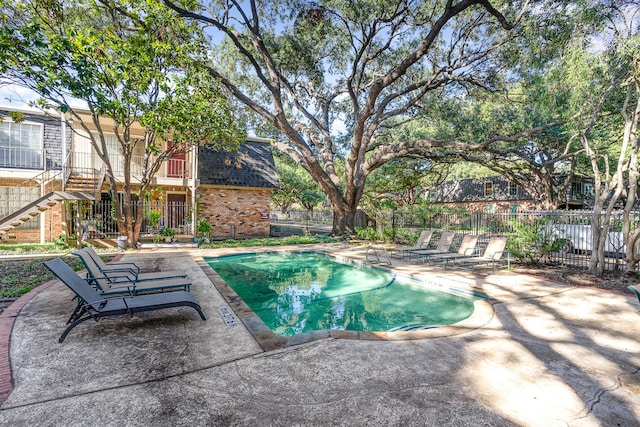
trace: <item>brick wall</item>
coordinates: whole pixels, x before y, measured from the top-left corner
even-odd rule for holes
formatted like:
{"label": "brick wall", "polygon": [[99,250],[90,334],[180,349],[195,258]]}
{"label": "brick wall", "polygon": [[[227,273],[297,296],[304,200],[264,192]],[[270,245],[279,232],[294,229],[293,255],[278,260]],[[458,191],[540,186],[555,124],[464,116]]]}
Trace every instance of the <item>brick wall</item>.
{"label": "brick wall", "polygon": [[[209,221],[212,226],[212,237],[242,238],[255,237],[267,237],[269,233],[269,219],[262,219],[261,213],[268,213],[271,189],[264,189],[230,188],[201,185],[198,190],[200,208],[199,213],[199,219]],[[233,236],[233,227],[235,227],[235,236]]]}

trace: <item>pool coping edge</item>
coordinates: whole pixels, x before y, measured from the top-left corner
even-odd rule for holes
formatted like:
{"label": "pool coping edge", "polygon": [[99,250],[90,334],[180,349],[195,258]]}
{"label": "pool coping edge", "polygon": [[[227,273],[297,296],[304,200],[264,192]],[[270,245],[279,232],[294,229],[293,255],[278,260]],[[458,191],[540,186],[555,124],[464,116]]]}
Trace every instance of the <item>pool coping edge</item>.
{"label": "pool coping edge", "polygon": [[[491,321],[494,316],[494,309],[488,296],[474,301],[474,311],[469,317],[459,322],[449,325],[414,331],[378,332],[368,332],[337,330],[319,330],[288,337],[277,335],[261,320],[201,256],[196,256],[194,260],[222,296],[227,304],[264,351],[271,351],[308,343],[317,340],[331,338],[338,339],[388,341],[399,341],[429,339],[454,336],[480,329]],[[342,255],[333,254],[329,251],[313,251],[353,261],[361,262]],[[289,250],[278,251],[272,249],[264,252],[293,252]],[[405,277],[405,273],[394,272]],[[469,292],[476,294],[471,288]],[[391,267],[389,271],[395,271]]]}

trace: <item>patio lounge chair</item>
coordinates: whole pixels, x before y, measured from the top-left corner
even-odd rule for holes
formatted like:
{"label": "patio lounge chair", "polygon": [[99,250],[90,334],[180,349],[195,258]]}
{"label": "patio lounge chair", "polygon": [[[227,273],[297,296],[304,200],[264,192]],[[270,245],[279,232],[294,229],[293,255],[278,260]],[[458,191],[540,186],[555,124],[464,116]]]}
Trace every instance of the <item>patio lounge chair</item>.
{"label": "patio lounge chair", "polygon": [[162,276],[162,272],[156,273],[142,273],[136,277],[141,278],[137,281],[134,276],[130,274],[114,272],[101,272],[93,262],[92,258],[79,251],[72,254],[81,259],[87,270],[87,282],[92,285],[104,296],[122,294],[136,295],[142,293],[158,292],[178,290],[182,290],[189,291],[191,283],[184,277],[166,277]]}
{"label": "patio lounge chair", "polygon": [[[510,266],[509,253],[505,250],[507,241],[507,237],[492,237],[489,241],[487,246],[484,252],[481,256],[457,258],[445,261],[445,270],[448,264],[454,267],[464,268],[471,267],[472,271],[477,265],[484,265],[491,266],[495,271],[495,265],[506,262],[508,267]],[[504,253],[507,252],[507,259],[503,258]]]}
{"label": "patio lounge chair", "polygon": [[95,262],[101,270],[113,270],[122,271],[122,269],[130,269],[132,272],[137,274],[140,273],[140,267],[136,264],[132,262],[122,262],[124,261],[112,262],[106,264],[102,259],[95,251],[92,247],[86,247],[82,249],[90,255],[93,258]]}
{"label": "patio lounge chair", "polygon": [[58,340],[62,343],[71,330],[81,323],[92,319],[98,322],[101,318],[105,317],[129,314],[131,317],[135,313],[177,307],[190,307],[196,310],[203,321],[206,319],[194,296],[188,291],[177,291],[133,296],[105,298],[96,291],[80,277],[59,257],[43,263],[45,266],[76,294],[81,304],[80,310],[74,313],[67,323],[70,323]]}
{"label": "patio lounge chair", "polygon": [[428,246],[433,234],[433,230],[423,230],[421,233],[415,246],[406,246],[394,248],[391,249],[391,256],[393,256],[404,259],[407,255],[411,256],[411,251],[421,249],[426,249]]}
{"label": "patio lounge chair", "polygon": [[629,285],[628,288],[630,290],[635,294],[639,301],[640,303],[640,285]]}
{"label": "patio lounge chair", "polygon": [[456,233],[452,232],[442,232],[438,241],[438,243],[435,249],[426,249],[412,250],[410,255],[414,255],[422,257],[426,257],[431,255],[447,253],[455,237]]}
{"label": "patio lounge chair", "polygon": [[92,256],[90,252],[96,253],[92,249],[84,248],[72,253],[80,258],[87,269],[89,274],[93,276],[98,276],[113,277],[118,276],[122,278],[129,277],[130,281],[137,282],[148,280],[155,280],[173,278],[184,278],[188,275],[179,271],[156,272],[142,273],[137,270],[128,267],[124,265],[108,265],[98,256]]}
{"label": "patio lounge chair", "polygon": [[469,257],[473,255],[476,249],[478,238],[479,237],[475,235],[468,234],[463,236],[463,238],[456,252],[449,252],[445,253],[435,254],[426,255],[425,262],[446,262],[453,259],[458,258]]}

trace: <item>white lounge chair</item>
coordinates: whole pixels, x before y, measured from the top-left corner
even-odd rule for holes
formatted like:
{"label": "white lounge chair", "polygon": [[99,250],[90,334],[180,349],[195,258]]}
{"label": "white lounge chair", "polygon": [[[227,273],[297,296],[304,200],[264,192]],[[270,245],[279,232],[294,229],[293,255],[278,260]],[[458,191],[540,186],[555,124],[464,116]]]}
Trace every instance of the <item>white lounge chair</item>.
{"label": "white lounge chair", "polygon": [[433,262],[435,263],[444,262],[458,258],[470,257],[474,255],[478,239],[478,236],[469,234],[463,236],[463,238],[456,252],[450,252],[435,254],[426,255],[425,261],[430,263]]}
{"label": "white lounge chair", "polygon": [[[448,265],[459,268],[471,268],[472,272],[476,266],[489,266],[495,270],[496,265],[506,263],[508,268],[510,268],[510,261],[508,251],[505,250],[507,241],[507,237],[494,237],[490,239],[484,252],[481,256],[471,257],[455,258],[445,262],[445,270]],[[506,260],[504,257],[506,251]]]}
{"label": "white lounge chair", "polygon": [[410,254],[413,256],[428,257],[427,256],[436,254],[440,254],[448,252],[451,245],[455,237],[456,232],[443,232],[440,236],[438,243],[435,249],[419,249],[410,251]]}
{"label": "white lounge chair", "polygon": [[433,230],[423,230],[421,233],[415,246],[406,246],[394,248],[389,248],[390,255],[396,257],[404,259],[406,255],[411,256],[413,250],[427,249],[433,235]]}

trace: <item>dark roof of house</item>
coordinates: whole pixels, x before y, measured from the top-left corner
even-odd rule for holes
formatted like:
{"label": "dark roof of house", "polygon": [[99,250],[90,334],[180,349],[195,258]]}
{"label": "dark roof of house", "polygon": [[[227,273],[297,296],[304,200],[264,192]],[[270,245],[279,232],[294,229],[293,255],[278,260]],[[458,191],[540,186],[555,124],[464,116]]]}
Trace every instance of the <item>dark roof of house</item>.
{"label": "dark roof of house", "polygon": [[236,153],[223,150],[217,150],[209,146],[203,146],[199,148],[198,161],[198,174],[201,184],[206,184],[241,187],[274,188],[279,188],[279,183],[276,171],[271,147],[268,143],[249,140],[241,143]]}
{"label": "dark roof of house", "polygon": [[[435,202],[467,202],[488,201],[527,200],[532,199],[528,192],[519,186],[515,188],[515,194],[510,194],[509,181],[501,176],[492,176],[483,178],[472,178],[442,182],[435,190],[432,196]],[[491,183],[491,194],[485,194],[485,183]]]}

